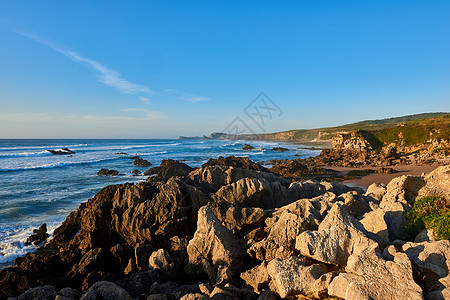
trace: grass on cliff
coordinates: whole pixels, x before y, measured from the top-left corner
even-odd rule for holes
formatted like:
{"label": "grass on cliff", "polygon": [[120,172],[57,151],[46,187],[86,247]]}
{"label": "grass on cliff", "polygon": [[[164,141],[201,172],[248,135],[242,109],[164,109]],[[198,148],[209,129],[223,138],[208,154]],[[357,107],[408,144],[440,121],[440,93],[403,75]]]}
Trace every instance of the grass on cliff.
{"label": "grass on cliff", "polygon": [[406,231],[414,238],[422,229],[432,229],[436,235],[436,239],[441,240],[443,239],[450,240],[450,203],[445,198],[436,196],[426,196],[418,199],[415,202],[412,209],[407,214],[407,220]]}

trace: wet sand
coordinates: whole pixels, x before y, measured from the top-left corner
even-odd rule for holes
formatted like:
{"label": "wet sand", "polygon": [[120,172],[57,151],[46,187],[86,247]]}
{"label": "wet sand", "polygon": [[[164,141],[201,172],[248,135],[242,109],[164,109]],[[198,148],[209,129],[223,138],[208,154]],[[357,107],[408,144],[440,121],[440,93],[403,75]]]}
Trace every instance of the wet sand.
{"label": "wet sand", "polygon": [[[418,165],[396,166],[389,166],[389,167],[399,172],[390,174],[380,174],[376,173],[365,176],[359,179],[355,179],[343,181],[343,183],[353,186],[357,186],[361,187],[366,188],[373,183],[382,183],[386,184],[390,182],[393,178],[404,175],[421,175],[424,173],[428,173],[432,171],[438,167],[443,165],[436,164],[431,165]],[[371,169],[376,170],[381,167],[364,167],[360,168],[340,167],[324,167],[326,168],[341,172],[344,174],[352,170],[358,170]]]}

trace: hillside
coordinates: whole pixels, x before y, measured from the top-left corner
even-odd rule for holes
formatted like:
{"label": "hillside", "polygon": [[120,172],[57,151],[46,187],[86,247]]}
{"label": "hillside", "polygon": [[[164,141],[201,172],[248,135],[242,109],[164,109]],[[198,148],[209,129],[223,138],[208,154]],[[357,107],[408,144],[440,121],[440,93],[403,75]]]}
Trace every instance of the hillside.
{"label": "hillside", "polygon": [[[238,136],[239,139],[252,140],[292,141],[301,142],[330,142],[334,135],[339,132],[363,130],[371,133],[383,144],[388,144],[392,142],[399,143],[405,146],[420,143],[424,143],[431,139],[443,139],[450,140],[449,126],[450,124],[450,114],[445,112],[427,113],[375,120],[368,120],[334,127],[285,131],[276,133],[265,134],[243,135]],[[219,133],[212,133],[209,138],[219,138],[226,139],[231,137],[227,135]]]}

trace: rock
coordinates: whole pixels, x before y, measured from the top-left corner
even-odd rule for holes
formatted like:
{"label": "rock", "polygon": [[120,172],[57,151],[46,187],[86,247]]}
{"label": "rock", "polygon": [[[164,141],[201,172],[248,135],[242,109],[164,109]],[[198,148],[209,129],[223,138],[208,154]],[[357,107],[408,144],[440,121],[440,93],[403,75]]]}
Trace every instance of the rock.
{"label": "rock", "polygon": [[423,275],[423,279],[425,286],[428,290],[441,290],[445,288],[450,288],[450,277],[449,273],[450,267],[450,240],[441,240],[441,241],[414,243],[409,242],[403,245],[402,250],[404,251],[411,261],[415,263]]}
{"label": "rock", "polygon": [[432,195],[439,196],[443,197],[448,200],[450,199],[450,165],[439,167],[425,176],[424,181],[425,179],[425,185],[420,189],[418,193],[418,197],[428,196]]}
{"label": "rock", "polygon": [[26,244],[32,244],[36,246],[46,241],[49,236],[49,235],[47,232],[47,228],[46,223],[44,223],[38,228],[40,229],[35,229],[33,230],[33,234],[26,240]]}
{"label": "rock", "polygon": [[251,150],[256,149],[254,147],[248,144],[244,144],[243,148],[241,149],[244,150]]}
{"label": "rock", "polygon": [[75,154],[75,151],[71,150],[67,148],[60,148],[62,149],[51,150],[53,149],[47,150],[47,151],[55,155],[66,155]]}
{"label": "rock", "polygon": [[294,256],[284,260],[276,259],[269,262],[267,266],[267,271],[272,280],[271,284],[282,298],[293,296],[300,294],[307,296],[314,297],[318,296],[319,292],[315,288],[316,281],[324,274],[329,272],[330,268],[320,264],[315,264],[307,266],[304,261]]}
{"label": "rock", "polygon": [[115,284],[111,282],[105,281],[101,281],[96,283],[91,287],[88,290],[79,300],[95,300],[112,299],[116,299],[131,300],[132,299],[128,293],[123,289]]}
{"label": "rock", "polygon": [[395,170],[396,169],[386,167],[382,167],[378,169],[377,168],[376,173],[383,174],[391,174],[399,172]]}
{"label": "rock", "polygon": [[395,145],[396,144],[390,144],[387,146],[382,148],[381,153],[380,153],[382,158],[385,159],[391,158],[395,158],[397,154],[397,149]]}
{"label": "rock", "polygon": [[377,245],[373,244],[357,254],[353,254],[348,260],[346,268],[347,273],[341,273],[333,279],[328,289],[329,295],[347,299],[414,299],[423,299],[421,288],[414,282],[413,277],[412,265],[405,253],[396,253],[392,262],[382,258],[381,254],[377,251]]}
{"label": "rock", "polygon": [[220,156],[216,159],[212,159],[214,158],[209,159],[202,167],[213,166],[222,166],[238,168],[267,172],[268,170],[264,167],[252,161],[247,157],[237,157],[233,156],[225,157]]}
{"label": "rock", "polygon": [[129,157],[130,159],[135,160],[141,158],[138,156],[133,156]]}
{"label": "rock", "polygon": [[115,155],[127,155],[127,153],[125,152],[116,152]]}
{"label": "rock", "polygon": [[427,242],[431,242],[436,240],[436,236],[433,230],[431,229],[424,229],[415,237],[414,242],[415,243]]}
{"label": "rock", "polygon": [[225,216],[216,214],[217,216],[226,227],[231,230],[241,230],[244,228],[248,228],[256,226],[264,221],[266,216],[262,208],[252,207],[238,207],[230,206],[226,211]]}
{"label": "rock", "polygon": [[141,175],[141,171],[140,171],[136,169],[135,169],[129,173],[132,174],[134,176],[136,176]]}
{"label": "rock", "polygon": [[133,165],[144,167],[148,167],[152,165],[149,161],[146,160],[141,158],[138,158],[134,160]]}
{"label": "rock", "polygon": [[399,177],[392,179],[387,186],[386,192],[378,206],[385,212],[384,219],[388,227],[389,235],[390,240],[403,239],[407,236],[404,228],[406,224],[406,211],[410,209],[416,198],[420,189],[426,184],[422,177],[408,176],[404,175]]}
{"label": "rock", "polygon": [[275,147],[271,149],[271,151],[275,151],[282,152],[289,151],[289,149],[281,147]]}
{"label": "rock", "polygon": [[67,275],[67,278],[78,286],[81,286],[82,290],[87,290],[90,285],[99,280],[105,273],[103,272],[105,259],[104,255],[104,251],[100,248],[96,248],[90,250],[84,254],[78,263],[74,265],[70,271]]}
{"label": "rock", "polygon": [[372,183],[368,188],[365,194],[365,196],[369,197],[378,203],[382,200],[383,197],[386,193],[386,187],[384,184]]}
{"label": "rock", "polygon": [[135,273],[121,280],[117,281],[117,285],[118,285],[127,291],[131,297],[136,298],[148,292],[154,283],[160,280],[159,274],[155,270],[146,271]]}
{"label": "rock", "polygon": [[341,194],[336,200],[337,201],[342,201],[343,203],[343,208],[350,214],[355,217],[359,217],[363,215],[371,210],[369,204],[365,199],[365,198],[360,195],[355,191],[349,191],[349,192]]}
{"label": "rock", "polygon": [[152,246],[148,244],[143,244],[145,245],[140,245],[136,246],[135,251],[135,257],[136,265],[139,270],[144,270],[148,268],[149,264],[149,259],[153,251],[153,247]]}
{"label": "rock", "polygon": [[302,233],[297,237],[295,247],[298,250],[304,255],[325,263],[336,264],[345,266],[350,255],[358,253],[370,246],[378,243],[367,237],[367,233],[363,226],[353,217],[343,210],[341,203],[335,203],[323,221],[319,225],[318,231],[306,231]]}
{"label": "rock", "polygon": [[101,170],[97,172],[97,175],[102,176],[116,176],[120,173],[116,170],[111,170],[102,168]]}
{"label": "rock", "polygon": [[268,236],[263,240],[252,245],[248,251],[250,256],[258,260],[269,260],[275,258],[288,258],[294,254],[296,237],[302,232],[309,229],[317,229],[318,222],[316,222],[317,218],[309,218],[304,215],[298,215],[293,213],[289,210],[285,208],[279,216],[274,217],[276,220],[270,228]]}
{"label": "rock", "polygon": [[60,295],[68,299],[76,299],[76,300],[80,298],[82,294],[76,290],[72,288],[68,287],[67,287],[65,288],[64,288],[59,291],[59,295]]}
{"label": "rock", "polygon": [[170,159],[166,159],[161,162],[160,166],[151,168],[143,174],[148,176],[157,174],[155,179],[159,180],[163,180],[167,181],[170,177],[177,176],[185,176],[189,174],[194,169],[186,164]]}
{"label": "rock", "polygon": [[217,273],[220,266],[224,266],[230,268],[233,274],[239,274],[244,267],[243,254],[237,241],[229,230],[223,226],[208,206],[203,206],[198,212],[197,230],[194,235],[193,239],[188,243],[187,250],[189,260],[189,264],[185,269],[188,274],[196,275],[207,274],[212,283],[221,278],[217,278]]}
{"label": "rock", "polygon": [[175,276],[175,269],[174,271],[175,266],[171,257],[169,253],[163,249],[159,249],[159,250],[153,252],[150,257],[149,260],[149,267],[162,273],[166,278],[170,278]]}
{"label": "rock", "polygon": [[55,287],[48,285],[45,286],[32,288],[28,290],[24,293],[17,297],[17,300],[54,300],[58,292],[58,291]]}
{"label": "rock", "polygon": [[255,292],[260,292],[267,289],[270,279],[269,275],[267,271],[267,262],[263,262],[263,263],[251,269],[244,272],[240,275],[241,279],[244,280],[247,285],[252,287]]}
{"label": "rock", "polygon": [[389,241],[389,233],[387,224],[385,220],[385,218],[386,212],[380,209],[376,209],[365,214],[361,220],[360,221],[360,222],[364,227],[367,231],[377,235],[381,238],[386,241]]}

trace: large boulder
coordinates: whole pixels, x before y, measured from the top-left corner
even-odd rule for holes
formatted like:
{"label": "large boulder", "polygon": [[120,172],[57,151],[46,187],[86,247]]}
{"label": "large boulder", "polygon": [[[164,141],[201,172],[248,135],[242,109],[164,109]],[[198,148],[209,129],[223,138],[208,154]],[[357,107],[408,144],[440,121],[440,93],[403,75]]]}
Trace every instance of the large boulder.
{"label": "large boulder", "polygon": [[443,166],[436,169],[428,174],[424,178],[426,185],[418,191],[418,197],[434,195],[441,196],[448,200],[450,197],[450,165],[446,165],[448,166]]}
{"label": "large boulder", "polygon": [[186,164],[175,160],[170,159],[162,160],[160,166],[151,168],[143,174],[147,176],[156,175],[155,179],[159,180],[163,180],[167,181],[170,177],[177,176],[185,176],[195,169]]}
{"label": "large boulder", "polygon": [[[262,240],[252,245],[248,250],[249,255],[258,260],[270,260],[274,258],[287,258],[293,255],[295,251],[295,245],[296,237],[302,232],[306,230],[317,230],[321,217],[309,200],[303,199],[284,207],[274,214],[272,218],[266,222],[270,225],[268,229],[269,231],[268,236]],[[292,212],[287,208],[288,207],[295,211]]]}
{"label": "large boulder", "polygon": [[282,298],[293,296],[300,294],[311,297],[319,297],[323,292],[323,285],[319,283],[323,281],[318,278],[334,269],[321,264],[306,265],[305,261],[295,256],[293,256],[285,260],[275,259],[269,262],[267,266],[267,271],[272,280],[270,284]]}
{"label": "large boulder", "polygon": [[255,292],[260,292],[267,289],[270,279],[267,269],[267,262],[263,262],[262,264],[258,265],[251,269],[244,272],[240,275],[241,279],[245,281],[245,284],[252,287]]}
{"label": "large boulder", "polygon": [[37,287],[28,290],[24,293],[18,296],[16,300],[54,300],[58,292],[58,291],[55,287],[48,285],[45,286]]}
{"label": "large boulder", "polygon": [[412,266],[410,261],[405,253],[395,253],[393,261],[385,260],[377,249],[377,245],[374,244],[369,246],[364,250],[354,254],[349,259],[345,269],[348,273],[341,273],[333,279],[328,289],[329,295],[335,296],[346,299],[358,300],[377,299],[423,299],[421,287],[414,282]]}
{"label": "large boulder", "polygon": [[323,221],[319,225],[318,231],[306,231],[302,233],[297,237],[295,247],[304,255],[319,261],[327,263],[341,265],[345,266],[350,255],[360,252],[370,246],[378,243],[367,237],[367,233],[363,226],[353,217],[344,210],[341,203],[335,203]]}
{"label": "large boulder", "polygon": [[79,300],[94,300],[113,299],[132,300],[131,296],[123,289],[117,285],[111,282],[105,281],[99,281],[90,288],[87,291]]}
{"label": "large boulder", "polygon": [[[202,167],[211,166],[222,166],[238,168],[267,172],[268,170],[264,167],[259,164],[252,161],[247,157],[237,157],[233,156],[225,157],[220,156],[216,159],[212,159],[214,158],[209,159]],[[246,144],[246,146],[250,146],[251,147],[246,147],[249,149],[243,149],[245,150],[249,150],[254,149],[252,146]]]}
{"label": "large boulder", "polygon": [[189,259],[189,263],[185,270],[188,274],[199,275],[206,274],[212,283],[221,279],[218,275],[223,271],[228,269],[234,274],[238,274],[244,269],[244,255],[237,241],[231,232],[224,226],[220,222],[208,206],[203,206],[198,212],[197,230],[194,235],[193,239],[189,243],[187,247],[187,252]]}
{"label": "large boulder", "polygon": [[434,290],[442,290],[445,288],[450,288],[450,276],[449,272],[450,268],[450,240],[442,240],[440,241],[413,243],[409,242],[403,245],[402,250],[404,251],[411,261],[413,261],[423,275],[423,281],[427,290],[433,291]]}

